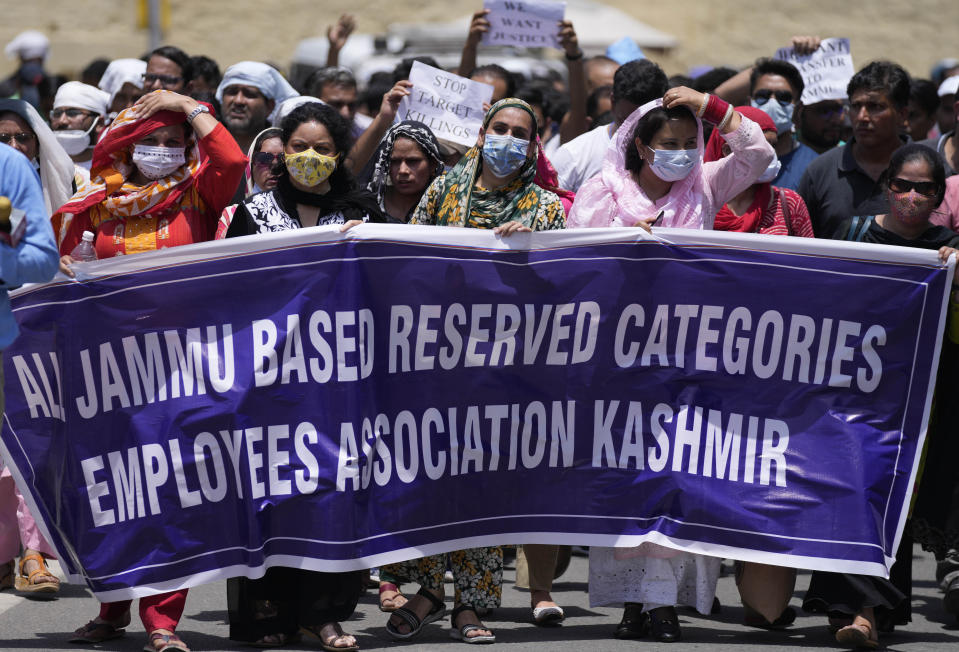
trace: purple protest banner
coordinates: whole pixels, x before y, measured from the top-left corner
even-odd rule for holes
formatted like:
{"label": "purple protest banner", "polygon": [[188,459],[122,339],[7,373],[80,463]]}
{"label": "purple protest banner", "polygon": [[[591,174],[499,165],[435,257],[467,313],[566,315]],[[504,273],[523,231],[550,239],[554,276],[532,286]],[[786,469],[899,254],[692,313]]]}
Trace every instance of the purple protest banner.
{"label": "purple protest banner", "polygon": [[323,570],[357,569],[467,547],[501,542],[633,546],[649,541],[682,550],[788,566],[885,575],[901,537],[927,422],[952,269],[939,264],[935,252],[795,238],[661,229],[653,239],[634,229],[593,229],[514,235],[507,240],[473,229],[364,225],[344,235],[322,228],[181,247],[80,266],[82,280],[24,288],[11,297],[22,335],[4,354],[6,407],[1,450],[28,502],[73,578],[85,580],[103,601],[138,596],[237,575],[260,576],[271,564]]}

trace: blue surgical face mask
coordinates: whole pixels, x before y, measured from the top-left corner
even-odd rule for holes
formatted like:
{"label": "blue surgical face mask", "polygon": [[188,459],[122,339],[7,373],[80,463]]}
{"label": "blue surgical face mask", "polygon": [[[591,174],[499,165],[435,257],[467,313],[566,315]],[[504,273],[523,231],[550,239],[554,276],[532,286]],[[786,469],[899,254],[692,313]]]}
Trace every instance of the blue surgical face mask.
{"label": "blue surgical face mask", "polygon": [[782,165],[778,157],[774,157],[767,168],[757,179],[757,183],[767,183],[773,181],[779,174]]}
{"label": "blue surgical face mask", "polygon": [[694,149],[686,150],[655,150],[651,148],[647,148],[654,153],[654,159],[649,165],[654,174],[662,180],[668,182],[679,181],[686,178],[692,170],[699,155],[698,150]]}
{"label": "blue surgical face mask", "polygon": [[775,97],[771,97],[764,103],[760,103],[755,100],[751,100],[751,105],[764,111],[773,121],[779,134],[792,130],[793,122],[794,105],[789,103],[784,106]]}
{"label": "blue surgical face mask", "polygon": [[517,138],[507,135],[502,135],[486,133],[482,152],[484,164],[489,166],[494,175],[500,178],[506,177],[518,170],[525,162],[530,141]]}

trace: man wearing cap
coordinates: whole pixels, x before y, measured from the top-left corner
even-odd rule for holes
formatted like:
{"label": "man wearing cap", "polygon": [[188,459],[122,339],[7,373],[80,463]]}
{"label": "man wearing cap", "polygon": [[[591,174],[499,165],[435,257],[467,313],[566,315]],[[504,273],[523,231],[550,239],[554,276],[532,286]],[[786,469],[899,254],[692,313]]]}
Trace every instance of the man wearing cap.
{"label": "man wearing cap", "polygon": [[75,181],[78,188],[89,182],[93,148],[104,128],[110,97],[107,92],[80,82],[71,81],[59,86],[50,116],[50,125],[57,140],[74,162],[76,173]]}
{"label": "man wearing cap", "polygon": [[5,48],[5,53],[8,59],[19,59],[19,66],[17,70],[12,76],[0,83],[0,97],[22,99],[39,109],[41,105],[41,97],[46,86],[47,75],[43,68],[43,64],[49,50],[49,39],[42,33],[32,30],[28,30],[17,35]]}
{"label": "man wearing cap", "polygon": [[221,103],[222,111],[221,120],[242,150],[247,151],[258,133],[269,126],[269,119],[276,106],[288,98],[300,95],[277,70],[265,63],[252,61],[243,61],[228,67],[216,91],[216,99]]}
{"label": "man wearing cap", "polygon": [[[924,140],[919,143],[936,150],[940,155],[943,161],[947,177],[959,174],[959,149],[956,137],[956,124],[959,119],[959,101],[957,101],[957,90],[959,90],[959,75],[945,79],[940,86],[938,93],[940,98],[939,121],[941,137]],[[951,129],[948,121],[944,121],[942,116],[945,109],[951,114]]]}

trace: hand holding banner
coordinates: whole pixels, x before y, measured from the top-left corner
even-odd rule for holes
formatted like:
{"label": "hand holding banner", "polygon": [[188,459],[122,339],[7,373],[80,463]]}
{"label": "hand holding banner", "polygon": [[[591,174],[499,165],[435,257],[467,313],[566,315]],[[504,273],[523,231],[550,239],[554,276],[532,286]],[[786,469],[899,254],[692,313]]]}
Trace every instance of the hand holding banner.
{"label": "hand holding banner", "polygon": [[793,47],[779,49],[774,58],[790,62],[801,72],[805,86],[801,100],[803,104],[808,105],[827,100],[845,100],[847,96],[846,88],[849,81],[855,73],[848,38],[829,38],[822,41],[820,47],[811,54],[799,55]]}
{"label": "hand holding banner", "polygon": [[484,0],[484,8],[490,10],[487,19],[490,23],[490,29],[483,35],[483,45],[506,45],[524,47],[550,47],[562,50],[558,37],[558,23],[564,19],[566,3],[541,0]]}
{"label": "hand holding banner", "polygon": [[414,120],[422,122],[429,127],[437,138],[448,140],[470,147],[475,145],[484,116],[483,105],[490,103],[494,88],[490,85],[474,81],[416,61],[412,67],[409,79],[413,86],[411,94],[402,100],[395,121]]}

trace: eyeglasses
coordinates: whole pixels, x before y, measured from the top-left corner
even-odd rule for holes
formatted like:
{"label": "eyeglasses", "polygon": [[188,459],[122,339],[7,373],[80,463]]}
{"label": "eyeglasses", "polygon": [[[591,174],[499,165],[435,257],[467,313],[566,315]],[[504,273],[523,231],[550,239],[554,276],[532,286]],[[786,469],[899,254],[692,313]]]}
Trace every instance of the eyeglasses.
{"label": "eyeglasses", "polygon": [[823,119],[830,119],[836,117],[840,117],[846,112],[847,108],[844,104],[817,104],[819,103],[806,107],[807,110]]}
{"label": "eyeglasses", "polygon": [[18,144],[25,145],[31,142],[34,138],[34,134],[26,132],[21,132],[17,133],[0,133],[0,142],[9,146],[14,139]]}
{"label": "eyeglasses", "polygon": [[890,179],[888,184],[891,191],[897,193],[904,193],[915,190],[918,194],[929,197],[934,197],[938,194],[939,186],[935,182],[927,181],[913,182],[898,177]]}
{"label": "eyeglasses", "polygon": [[767,102],[773,95],[779,103],[785,105],[793,103],[793,93],[788,90],[778,90],[774,91],[767,89],[762,89],[754,91],[753,95],[753,99],[761,103]]}
{"label": "eyeglasses", "polygon": [[251,159],[254,166],[263,167],[273,167],[276,163],[281,162],[284,158],[283,153],[271,154],[267,152],[256,152]]}
{"label": "eyeglasses", "polygon": [[56,108],[51,110],[49,115],[51,119],[58,119],[65,115],[68,119],[75,119],[81,117],[94,117],[99,115],[88,111],[72,108]]}
{"label": "eyeglasses", "polygon": [[143,73],[141,76],[145,84],[152,84],[158,82],[164,87],[177,85],[182,79],[182,77],[178,76],[165,75],[153,73]]}

